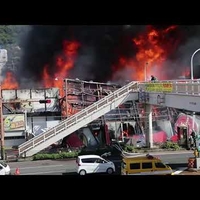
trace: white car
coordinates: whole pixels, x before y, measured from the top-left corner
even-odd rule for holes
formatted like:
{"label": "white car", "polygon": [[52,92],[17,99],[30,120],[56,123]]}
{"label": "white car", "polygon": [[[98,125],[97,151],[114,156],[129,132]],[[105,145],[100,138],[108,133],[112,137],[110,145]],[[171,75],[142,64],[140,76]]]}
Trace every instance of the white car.
{"label": "white car", "polygon": [[94,173],[102,173],[113,174],[115,171],[115,167],[114,163],[108,160],[106,160],[100,156],[96,155],[80,155],[82,156],[78,156],[76,160],[77,166],[77,173],[80,175],[84,175]]}
{"label": "white car", "polygon": [[10,166],[6,163],[4,161],[0,161],[0,175],[10,175],[11,173]]}

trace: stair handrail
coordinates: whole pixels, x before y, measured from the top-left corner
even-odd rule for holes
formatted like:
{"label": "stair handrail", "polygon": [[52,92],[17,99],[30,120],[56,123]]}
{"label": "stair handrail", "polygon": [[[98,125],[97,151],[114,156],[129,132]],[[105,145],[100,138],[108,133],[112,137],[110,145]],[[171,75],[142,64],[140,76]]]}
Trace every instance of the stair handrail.
{"label": "stair handrail", "polygon": [[[97,109],[106,105],[106,103],[110,102],[111,104],[115,99],[116,97],[120,97],[126,93],[126,92],[130,92],[131,90],[136,89],[138,90],[137,84],[138,82],[133,81],[116,90],[111,93],[103,98],[94,103],[82,110],[78,112],[66,119],[65,119],[62,121],[57,125],[51,128],[43,133],[38,135],[34,137],[22,144],[18,146],[19,155],[20,154],[26,151],[27,151],[35,146],[39,145],[41,140],[44,141],[45,139],[48,140],[48,137],[44,137],[49,134],[49,136],[54,135],[56,135],[64,130],[65,130],[76,123],[83,119],[85,116],[90,114],[97,110]],[[39,143],[33,142],[36,141],[37,141],[37,139]],[[29,147],[27,148],[22,148],[24,147]],[[21,151],[19,150],[22,149]]]}

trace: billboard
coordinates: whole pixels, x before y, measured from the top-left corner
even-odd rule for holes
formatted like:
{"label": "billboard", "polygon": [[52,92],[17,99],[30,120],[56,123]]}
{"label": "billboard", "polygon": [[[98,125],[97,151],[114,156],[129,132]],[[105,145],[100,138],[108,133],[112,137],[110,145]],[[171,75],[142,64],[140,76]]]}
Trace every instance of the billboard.
{"label": "billboard", "polygon": [[[59,104],[59,88],[46,88],[44,89],[27,89],[7,90],[2,90],[2,94],[3,102],[4,105],[11,110],[18,112],[16,113],[27,111],[28,113],[37,112],[46,112],[44,111],[56,112],[60,111]],[[48,99],[52,101],[45,104],[46,103],[42,103],[38,102],[41,100],[46,100],[44,99]],[[3,113],[6,114],[10,114],[10,112],[8,112],[8,109],[4,109]]]}
{"label": "billboard", "polygon": [[171,92],[173,91],[173,87],[172,83],[147,83],[149,84],[145,84],[146,88],[146,91],[149,92]]}
{"label": "billboard", "polygon": [[8,114],[10,115],[5,115],[3,116],[4,126],[4,131],[22,131],[26,129],[25,124],[25,118],[24,114]]}

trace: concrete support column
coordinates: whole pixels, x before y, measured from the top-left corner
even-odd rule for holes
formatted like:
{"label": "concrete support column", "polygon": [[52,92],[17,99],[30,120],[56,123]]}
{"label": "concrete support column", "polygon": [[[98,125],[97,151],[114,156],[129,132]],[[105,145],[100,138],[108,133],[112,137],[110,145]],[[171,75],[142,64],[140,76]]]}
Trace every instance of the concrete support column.
{"label": "concrete support column", "polygon": [[153,148],[153,134],[152,119],[152,105],[146,104],[145,107],[146,118],[145,119],[145,131],[146,143],[147,147],[152,148]]}
{"label": "concrete support column", "polygon": [[4,160],[5,158],[5,150],[4,145],[5,147],[4,134],[4,130],[3,115],[3,109],[2,94],[2,89],[0,84],[0,139],[1,155],[1,159]]}

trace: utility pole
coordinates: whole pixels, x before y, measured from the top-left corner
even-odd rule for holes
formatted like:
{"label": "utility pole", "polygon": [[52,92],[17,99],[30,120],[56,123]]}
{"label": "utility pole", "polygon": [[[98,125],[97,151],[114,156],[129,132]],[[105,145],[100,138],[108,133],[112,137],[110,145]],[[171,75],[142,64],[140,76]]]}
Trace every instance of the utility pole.
{"label": "utility pole", "polygon": [[1,155],[1,159],[3,160],[5,159],[4,138],[4,129],[3,112],[3,108],[2,91],[2,70],[6,63],[7,63],[8,59],[7,50],[5,49],[0,49],[0,141]]}
{"label": "utility pole", "polygon": [[146,83],[147,79],[147,70],[148,62],[145,63],[144,72],[144,80]]}
{"label": "utility pole", "polygon": [[1,138],[0,136],[1,150],[1,159],[3,160],[5,159],[5,155],[4,142],[4,130],[3,115],[3,110],[2,95],[2,87],[0,84],[0,134]]}

